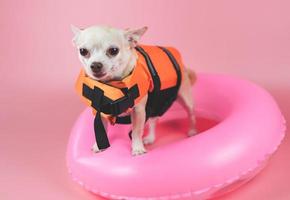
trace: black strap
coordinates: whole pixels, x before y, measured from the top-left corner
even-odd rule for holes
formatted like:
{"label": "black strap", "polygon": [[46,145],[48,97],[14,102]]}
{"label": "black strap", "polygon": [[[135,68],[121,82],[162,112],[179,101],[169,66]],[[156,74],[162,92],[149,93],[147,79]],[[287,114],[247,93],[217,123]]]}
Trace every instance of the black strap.
{"label": "black strap", "polygon": [[110,147],[110,144],[108,138],[107,133],[103,124],[102,119],[101,121],[101,116],[99,111],[97,111],[94,121],[94,128],[95,138],[97,145],[100,150],[106,149],[106,148]]}
{"label": "black strap", "polygon": [[164,47],[160,47],[159,45],[159,48],[163,50],[169,58],[176,72],[177,78],[176,88],[179,89],[179,88],[181,84],[182,75],[181,74],[181,70],[179,65],[177,61],[173,55],[169,50]]}
{"label": "black strap", "polygon": [[107,134],[101,119],[100,110],[100,106],[102,102],[104,96],[104,92],[100,89],[96,87],[93,88],[95,89],[92,89],[83,83],[83,96],[90,100],[91,100],[91,105],[96,111],[96,113],[94,121],[94,129],[95,137],[97,145],[100,150],[110,147],[110,144],[108,139]]}
{"label": "black strap", "polygon": [[148,98],[146,106],[146,120],[149,120],[147,119],[156,113],[153,113],[155,108],[155,107],[159,106],[157,104],[158,100],[158,96],[161,86],[160,78],[149,55],[145,51],[142,47],[138,46],[137,45],[136,49],[144,58],[146,62],[148,69],[152,78],[153,84],[154,86],[153,91],[149,92],[148,94]]}
{"label": "black strap", "polygon": [[91,105],[96,111],[96,115],[94,121],[94,129],[96,142],[100,150],[110,147],[110,145],[107,134],[101,119],[101,112],[115,116],[116,116],[124,112],[129,108],[133,108],[135,99],[139,97],[139,89],[137,85],[138,84],[136,84],[129,89],[127,88],[123,88],[121,89],[124,95],[124,96],[119,99],[115,101],[113,101],[104,96],[104,92],[100,88],[94,87],[94,89],[92,89],[85,84],[83,84],[83,96],[91,101]]}
{"label": "black strap", "polygon": [[181,70],[179,64],[173,55],[167,48],[163,47],[159,47],[167,56],[169,59],[172,65],[175,70],[176,74],[176,84],[175,86],[161,91],[160,95],[158,99],[159,100],[157,109],[156,107],[155,109],[155,116],[162,116],[171,106],[175,100],[176,100],[181,83],[182,77]]}
{"label": "black strap", "polygon": [[138,46],[134,48],[145,58],[146,63],[151,75],[154,85],[154,89],[157,93],[160,89],[161,84],[159,76],[156,70],[150,57],[145,51],[142,47]]}
{"label": "black strap", "polygon": [[114,123],[121,124],[131,124],[131,118],[128,114],[128,116],[120,116],[116,117],[116,122]]}

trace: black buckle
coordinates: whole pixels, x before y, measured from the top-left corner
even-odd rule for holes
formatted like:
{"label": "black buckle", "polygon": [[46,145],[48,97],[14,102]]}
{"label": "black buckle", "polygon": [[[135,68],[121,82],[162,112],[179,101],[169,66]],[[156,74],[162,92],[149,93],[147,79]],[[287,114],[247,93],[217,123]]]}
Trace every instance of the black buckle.
{"label": "black buckle", "polygon": [[102,107],[102,112],[109,114],[115,115],[116,116],[124,112],[128,109],[133,107],[134,106],[134,102],[137,97],[139,97],[139,90],[137,84],[136,84],[129,89],[127,88],[123,88],[121,89],[124,95],[125,96],[120,98],[103,106]]}

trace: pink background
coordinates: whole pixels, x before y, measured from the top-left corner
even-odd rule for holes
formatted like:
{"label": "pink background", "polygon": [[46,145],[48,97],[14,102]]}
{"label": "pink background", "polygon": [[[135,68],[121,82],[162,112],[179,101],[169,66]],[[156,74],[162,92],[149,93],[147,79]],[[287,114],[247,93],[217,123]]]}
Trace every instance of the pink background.
{"label": "pink background", "polygon": [[[80,66],[75,50],[72,46],[70,24],[83,27],[93,24],[107,24],[123,28],[149,26],[149,30],[143,39],[143,43],[168,44],[178,47],[184,56],[184,62],[198,72],[214,72],[230,74],[249,79],[268,89],[276,99],[288,122],[290,118],[290,17],[289,10],[290,4],[288,0],[256,0],[182,1],[165,0],[153,1],[135,1],[131,0],[119,1],[108,0],[104,1],[60,1],[52,0],[40,1],[36,0],[16,1],[0,0],[0,84],[0,157],[0,199],[10,200],[19,198],[24,199],[98,199],[74,183],[67,173],[65,162],[66,146],[72,124],[84,106],[74,92],[73,85]],[[285,140],[264,171],[248,184],[239,190],[221,198],[221,200],[276,199],[283,200],[290,199],[290,155],[290,141],[287,135]]]}

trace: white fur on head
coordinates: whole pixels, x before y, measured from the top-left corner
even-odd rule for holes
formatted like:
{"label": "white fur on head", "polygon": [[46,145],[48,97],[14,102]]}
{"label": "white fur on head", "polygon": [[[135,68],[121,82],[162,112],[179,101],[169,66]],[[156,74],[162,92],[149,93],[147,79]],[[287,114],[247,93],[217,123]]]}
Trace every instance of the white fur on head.
{"label": "white fur on head", "polygon": [[144,26],[146,27],[143,27],[139,29],[126,29],[125,32],[125,36],[129,42],[131,47],[136,47],[138,42],[139,42],[140,38],[143,36],[146,31],[147,31],[148,27]]}
{"label": "white fur on head", "polygon": [[[141,37],[147,29],[147,27],[135,30],[125,30],[104,26],[92,26],[82,30],[72,25],[71,29],[74,34],[73,43],[77,47],[79,58],[83,65],[84,70],[89,77],[96,80],[103,82],[114,80],[120,80],[127,76],[133,69],[136,63],[137,55],[134,48]],[[105,75],[97,76],[93,71],[91,65],[96,62],[102,63],[101,73]],[[108,54],[108,50],[113,47],[116,48],[120,51],[115,56],[111,56]],[[85,50],[87,52],[86,56],[81,55],[80,52]]]}

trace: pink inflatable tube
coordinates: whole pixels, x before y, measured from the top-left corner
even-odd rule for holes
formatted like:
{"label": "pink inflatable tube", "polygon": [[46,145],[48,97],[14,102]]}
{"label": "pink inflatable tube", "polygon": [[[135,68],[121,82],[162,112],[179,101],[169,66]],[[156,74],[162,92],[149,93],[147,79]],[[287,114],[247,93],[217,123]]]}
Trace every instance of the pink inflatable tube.
{"label": "pink inflatable tube", "polygon": [[196,104],[197,126],[200,133],[190,138],[186,137],[187,121],[185,112],[176,104],[161,118],[157,128],[158,136],[155,145],[147,147],[148,153],[135,157],[131,156],[130,141],[128,137],[129,126],[121,125],[110,126],[108,131],[111,147],[103,152],[95,154],[90,151],[94,142],[93,123],[93,116],[89,107],[80,115],[73,128],[69,141],[67,155],[67,162],[69,170],[73,178],[86,189],[94,193],[110,199],[203,199],[212,198],[233,190],[254,177],[266,164],[270,156],[274,153],[284,137],[285,129],[284,119],[277,105],[271,96],[263,89],[247,81],[220,75],[199,74],[197,84],[192,88]]}

